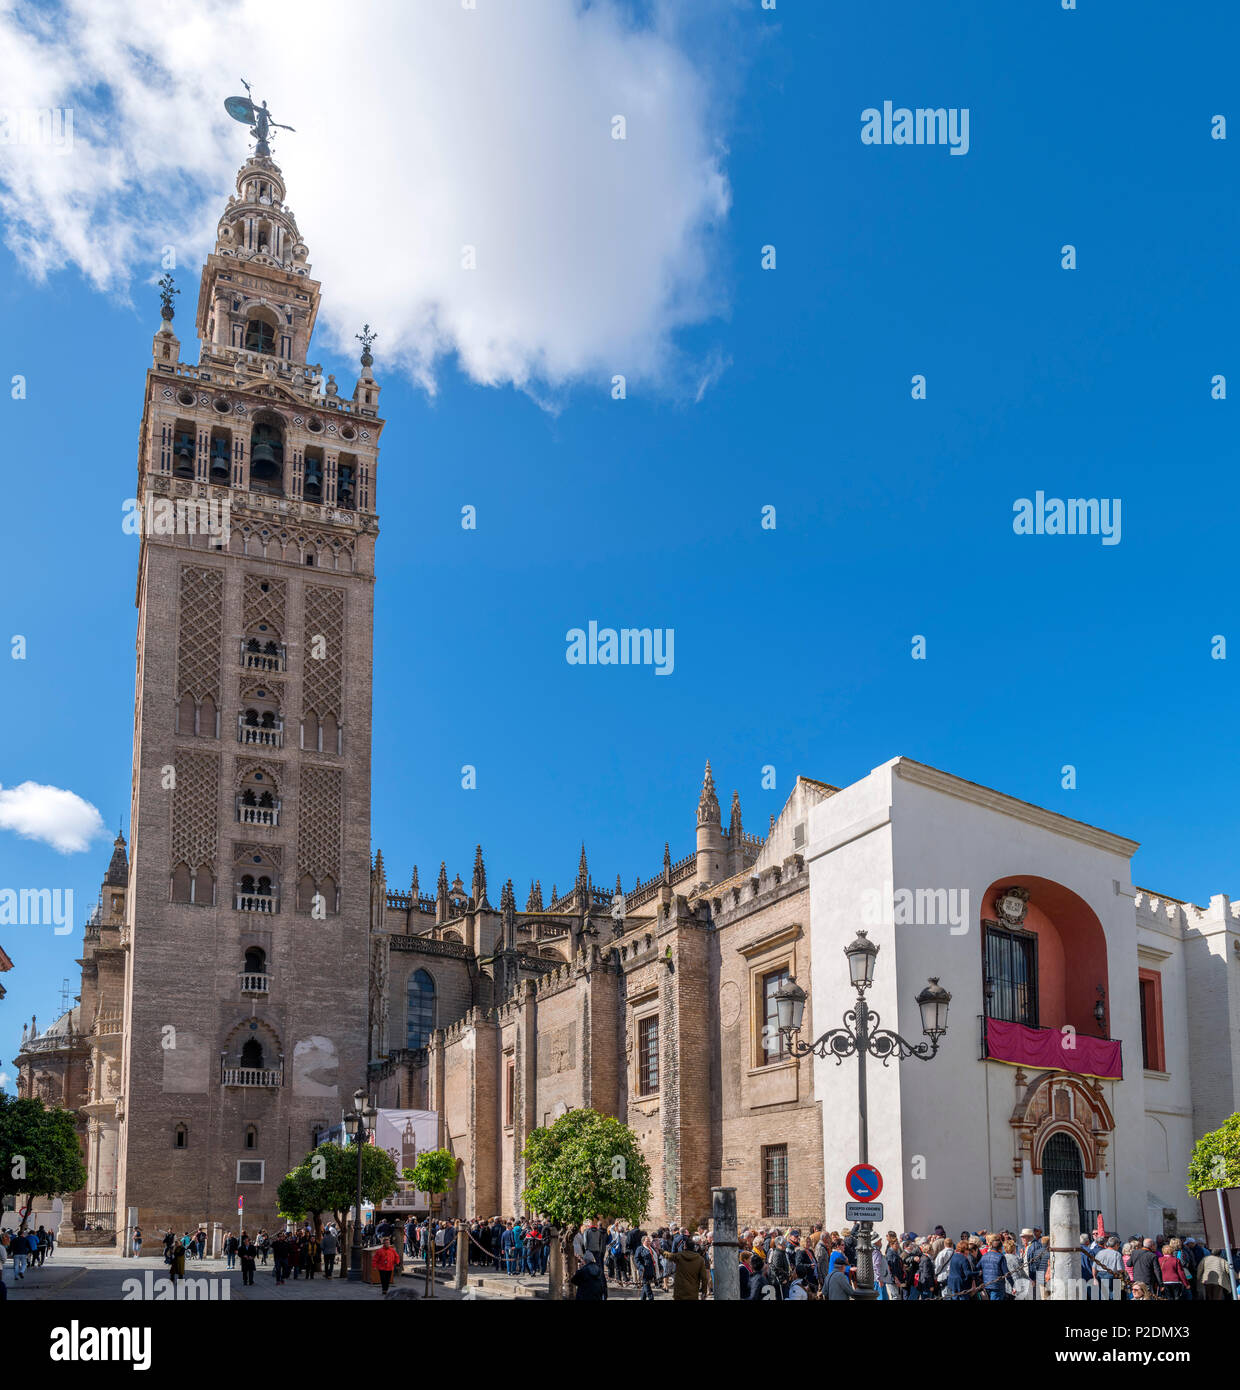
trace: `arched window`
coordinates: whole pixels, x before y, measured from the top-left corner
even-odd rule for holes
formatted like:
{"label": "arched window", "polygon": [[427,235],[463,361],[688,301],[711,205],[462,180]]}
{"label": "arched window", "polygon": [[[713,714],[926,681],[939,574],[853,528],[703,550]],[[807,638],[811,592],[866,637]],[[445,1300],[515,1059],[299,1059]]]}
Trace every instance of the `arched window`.
{"label": "arched window", "polygon": [[251,436],[251,453],[250,478],[252,486],[258,491],[281,493],[282,487],[284,454],[283,433],[278,424],[265,417],[255,422]]}
{"label": "arched window", "polygon": [[430,975],[424,970],[420,969],[410,976],[407,987],[407,1037],[406,1046],[411,1049],[425,1048],[434,1027],[435,987]]}
{"label": "arched window", "polygon": [[315,893],[315,886],[313,878],[308,874],[303,874],[298,885],[298,897],[297,902],[298,910],[307,912],[311,910]]}
{"label": "arched window", "polygon": [[273,353],[275,342],[275,327],[260,317],[253,317],[247,322],[244,344],[247,351],[269,354]]}
{"label": "arched window", "polygon": [[183,863],[175,867],[172,878],[172,902],[177,903],[189,904],[192,900],[191,893],[191,875],[189,867]]}
{"label": "arched window", "polygon": [[322,449],[307,447],[304,456],[304,485],[303,494],[306,501],[321,502],[324,474],[324,464]]}
{"label": "arched window", "polygon": [[188,1134],[187,1125],[180,1123],[174,1127],[173,1144],[175,1149],[184,1149],[188,1147]]}
{"label": "arched window", "polygon": [[246,974],[262,974],[266,972],[266,955],[264,949],[257,947],[249,947],[245,953],[244,970]]}
{"label": "arched window", "polygon": [[193,479],[195,475],[196,443],[195,429],[191,422],[178,420],[174,428],[172,469],[173,475],[180,478]]}
{"label": "arched window", "polygon": [[228,485],[231,477],[231,448],[230,437],[227,432],[215,430],[211,434],[209,477],[211,482],[217,485]]}
{"label": "arched window", "polygon": [[200,866],[195,870],[193,890],[194,895],[193,900],[196,904],[209,906],[214,904],[215,881],[213,871],[207,866]]}
{"label": "arched window", "polygon": [[257,1130],[255,1126],[251,1125],[245,1129],[244,1144],[245,1149],[250,1150],[256,1149],[257,1145]]}
{"label": "arched window", "polygon": [[255,1038],[251,1038],[246,1041],[241,1050],[240,1057],[240,1067],[250,1069],[263,1069],[263,1053],[261,1043]]}

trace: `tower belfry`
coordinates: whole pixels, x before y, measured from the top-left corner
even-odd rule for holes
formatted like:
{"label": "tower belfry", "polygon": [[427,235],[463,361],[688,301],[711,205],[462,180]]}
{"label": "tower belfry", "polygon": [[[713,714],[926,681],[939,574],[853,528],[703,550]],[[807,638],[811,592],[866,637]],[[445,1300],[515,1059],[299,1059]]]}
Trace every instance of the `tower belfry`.
{"label": "tower belfry", "polygon": [[128,953],[118,1209],[136,1208],[140,1225],[177,1225],[234,1210],[244,1194],[247,1218],[275,1220],[277,1183],[329,1124],[366,1073],[372,630],[379,414],[368,326],[354,391],[346,397],[309,357],[321,297],[281,171],[269,152],[270,113],[248,103],[257,149],[241,166],[201,274],[196,306],[197,364],[182,362],[169,282],[147,377],[138,466],[143,521],[138,568],[138,650],[129,884],[124,940]]}

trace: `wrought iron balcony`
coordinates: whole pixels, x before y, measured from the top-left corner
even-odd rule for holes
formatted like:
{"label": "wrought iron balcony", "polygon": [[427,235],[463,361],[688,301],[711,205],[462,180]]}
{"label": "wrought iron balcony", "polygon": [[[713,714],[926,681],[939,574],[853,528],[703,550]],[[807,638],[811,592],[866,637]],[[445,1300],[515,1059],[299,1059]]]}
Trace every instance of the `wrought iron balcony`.
{"label": "wrought iron balcony", "polygon": [[264,972],[241,972],[241,993],[252,995],[267,995],[269,991],[269,975]]}

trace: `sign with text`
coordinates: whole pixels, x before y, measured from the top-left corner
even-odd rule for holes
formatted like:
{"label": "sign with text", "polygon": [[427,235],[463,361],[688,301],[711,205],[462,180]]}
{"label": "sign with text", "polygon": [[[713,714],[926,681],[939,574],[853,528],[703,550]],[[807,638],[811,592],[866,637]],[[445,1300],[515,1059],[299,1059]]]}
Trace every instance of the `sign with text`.
{"label": "sign with text", "polygon": [[883,1218],[883,1204],[876,1202],[869,1203],[855,1202],[848,1202],[845,1206],[845,1219],[849,1222],[881,1222]]}

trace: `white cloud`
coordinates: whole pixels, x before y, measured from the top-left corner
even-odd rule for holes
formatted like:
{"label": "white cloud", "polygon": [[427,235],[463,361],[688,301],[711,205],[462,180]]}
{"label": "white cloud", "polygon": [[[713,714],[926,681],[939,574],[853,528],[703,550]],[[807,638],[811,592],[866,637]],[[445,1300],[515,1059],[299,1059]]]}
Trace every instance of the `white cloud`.
{"label": "white cloud", "polygon": [[[730,197],[712,86],[678,43],[662,8],[643,26],[612,0],[479,0],[472,10],[453,0],[371,0],[349,7],[321,0],[288,7],[160,0],[66,0],[53,20],[0,0],[0,63],[8,108],[74,107],[73,152],[11,146],[0,151],[0,210],[6,243],[35,277],[75,265],[99,288],[124,293],[132,279],[153,280],[164,244],[179,248],[182,317],[192,312],[191,283],[247,149],[247,135],[221,108],[244,75],[294,133],[279,132],[274,146],[324,299],[319,330],[352,356],[363,319],[378,328],[377,367],[398,363],[429,387],[447,356],[479,383],[516,385],[540,396],[582,378],[606,390],[614,373],[692,393],[711,369],[685,359],[675,346],[675,332],[724,308],[712,269],[712,234],[726,216]],[[461,270],[462,246],[477,247],[477,271]],[[615,115],[625,116],[627,139],[611,138]]]}
{"label": "white cloud", "polygon": [[14,831],[23,838],[44,842],[64,854],[84,851],[104,830],[102,818],[94,806],[71,791],[28,781],[14,787],[0,790],[0,828]]}

